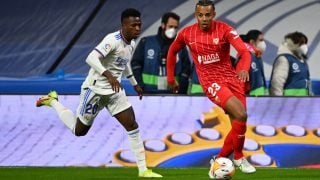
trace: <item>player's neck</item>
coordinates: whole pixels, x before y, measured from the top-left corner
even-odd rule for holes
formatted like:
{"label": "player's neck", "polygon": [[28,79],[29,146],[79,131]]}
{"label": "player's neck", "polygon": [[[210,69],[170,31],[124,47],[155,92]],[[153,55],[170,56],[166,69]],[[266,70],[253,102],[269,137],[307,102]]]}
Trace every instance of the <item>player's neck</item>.
{"label": "player's neck", "polygon": [[131,40],[131,38],[129,41],[129,39],[125,37],[125,33],[124,35],[121,29],[120,32],[120,33],[123,40],[126,44],[130,44]]}

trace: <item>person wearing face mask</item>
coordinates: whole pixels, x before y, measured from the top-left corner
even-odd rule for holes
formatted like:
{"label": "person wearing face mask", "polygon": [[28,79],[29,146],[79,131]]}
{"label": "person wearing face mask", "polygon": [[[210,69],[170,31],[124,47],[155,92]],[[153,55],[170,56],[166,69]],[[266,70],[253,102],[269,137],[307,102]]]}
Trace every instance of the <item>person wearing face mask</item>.
{"label": "person wearing face mask", "polygon": [[301,32],[296,32],[290,33],[284,36],[284,42],[279,46],[277,56],[274,62],[271,77],[270,90],[270,94],[276,96],[305,96],[312,95],[310,84],[310,75],[308,65],[306,59],[307,59],[308,45],[307,47],[308,40],[307,36]]}
{"label": "person wearing face mask", "polygon": [[250,95],[251,96],[261,96],[266,95],[267,91],[266,81],[265,78],[263,65],[262,56],[266,49],[266,44],[264,40],[264,35],[261,31],[254,29],[249,31],[248,31],[246,35],[242,35],[240,36],[243,41],[250,52],[251,56],[251,67],[249,72],[250,78],[249,82],[246,82],[245,87],[246,85],[246,94]]}
{"label": "person wearing face mask", "polygon": [[[168,49],[176,36],[179,24],[180,18],[176,13],[168,12],[162,15],[161,25],[158,29],[158,34],[149,36],[142,38],[137,46],[131,61],[131,65],[133,72],[134,76],[139,84],[143,89],[145,94],[165,94],[172,93],[167,86],[167,82],[166,78],[167,74],[166,66]],[[189,77],[191,73],[191,61],[189,57],[186,47],[179,52],[176,64],[175,73],[175,78],[179,81],[180,85],[179,94],[186,94],[187,92],[189,81]]]}

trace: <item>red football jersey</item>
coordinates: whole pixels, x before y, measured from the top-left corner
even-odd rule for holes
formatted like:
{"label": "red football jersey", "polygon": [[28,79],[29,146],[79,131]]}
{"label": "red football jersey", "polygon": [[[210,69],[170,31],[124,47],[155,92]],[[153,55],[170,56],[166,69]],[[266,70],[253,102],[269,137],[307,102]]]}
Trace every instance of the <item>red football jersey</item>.
{"label": "red football jersey", "polygon": [[[207,31],[200,30],[198,23],[196,23],[181,30],[172,44],[169,50],[167,60],[167,67],[168,83],[172,84],[174,80],[174,72],[176,59],[175,54],[181,49],[187,45],[192,55],[193,61],[196,65],[196,69],[200,83],[205,88],[209,86],[214,82],[219,83],[231,83],[240,82],[235,80],[238,71],[243,70],[249,71],[251,60],[250,54],[245,45],[239,37],[238,33],[230,26],[220,21],[213,20],[211,28]],[[230,60],[230,43],[235,48],[240,56],[240,61],[244,61],[239,65],[235,71]]]}

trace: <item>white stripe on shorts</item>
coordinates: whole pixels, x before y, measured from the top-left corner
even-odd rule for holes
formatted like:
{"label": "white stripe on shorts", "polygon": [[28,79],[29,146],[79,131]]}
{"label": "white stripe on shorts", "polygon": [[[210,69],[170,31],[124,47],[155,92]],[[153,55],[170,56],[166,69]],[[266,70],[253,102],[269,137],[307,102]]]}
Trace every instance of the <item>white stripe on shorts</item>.
{"label": "white stripe on shorts", "polygon": [[88,88],[86,91],[83,103],[81,113],[80,113],[83,117],[84,112],[86,108],[86,106],[85,106],[87,102],[89,96],[91,92],[91,89]]}

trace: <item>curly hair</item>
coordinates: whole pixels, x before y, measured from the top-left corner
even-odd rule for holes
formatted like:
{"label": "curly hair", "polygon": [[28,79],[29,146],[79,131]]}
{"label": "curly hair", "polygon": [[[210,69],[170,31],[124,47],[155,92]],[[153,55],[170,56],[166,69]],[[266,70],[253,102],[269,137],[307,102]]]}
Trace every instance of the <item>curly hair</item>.
{"label": "curly hair", "polygon": [[125,21],[123,20],[130,17],[139,17],[139,19],[141,15],[139,11],[133,8],[130,8],[126,9],[122,12],[121,17],[121,22]]}

